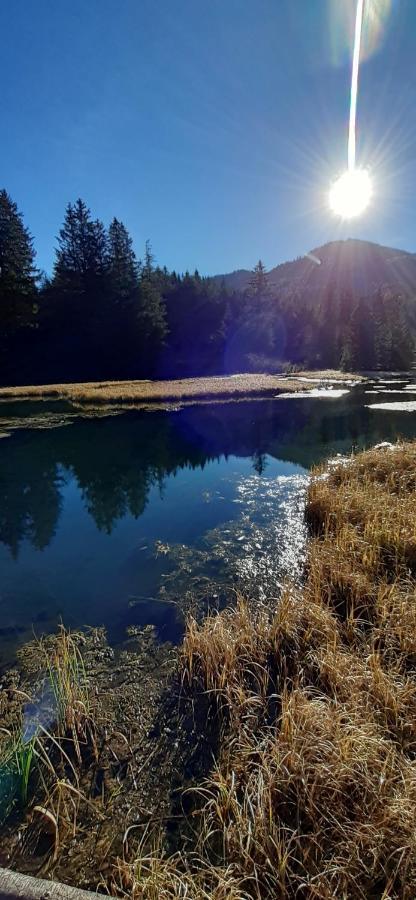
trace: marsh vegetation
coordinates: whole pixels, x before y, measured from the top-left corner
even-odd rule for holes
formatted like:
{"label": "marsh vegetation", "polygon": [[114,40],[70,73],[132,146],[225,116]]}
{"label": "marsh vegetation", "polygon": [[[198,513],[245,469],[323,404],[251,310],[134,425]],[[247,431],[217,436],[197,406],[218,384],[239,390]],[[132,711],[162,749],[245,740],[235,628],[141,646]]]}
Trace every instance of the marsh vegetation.
{"label": "marsh vegetation", "polygon": [[[278,602],[238,596],[233,604],[202,619],[189,616],[183,643],[177,652],[160,649],[163,679],[147,661],[156,649],[152,635],[132,633],[130,640],[138,643],[121,657],[128,687],[114,677],[114,661],[102,635],[73,638],[64,632],[50,640],[47,671],[58,714],[54,732],[41,739],[52,743],[56,780],[32,778],[23,834],[33,834],[33,819],[46,830],[60,811],[62,827],[56,828],[42,863],[46,872],[60,878],[71,867],[71,878],[82,884],[105,884],[113,894],[149,900],[180,897],[252,900],[301,896],[306,898],[365,897],[413,898],[416,890],[416,848],[414,835],[416,716],[416,608],[414,603],[416,567],[416,444],[397,442],[314,468],[305,507],[310,533],[303,584],[286,583]],[[153,698],[152,716],[140,690],[138,706],[132,702],[139,671],[147,693]],[[109,684],[113,703],[101,705],[102,678]],[[21,840],[13,845],[21,867],[24,856]],[[47,782],[47,799],[38,799]],[[90,862],[95,857],[95,882]],[[35,742],[35,756],[43,759]]]}
{"label": "marsh vegetation", "polygon": [[272,396],[285,392],[307,391],[312,389],[311,381],[317,384],[323,384],[353,380],[357,383],[362,380],[361,376],[330,370],[318,372],[305,372],[289,376],[262,374],[238,374],[226,377],[188,378],[170,381],[105,381],[99,382],[39,385],[0,388],[0,402],[13,399],[28,400],[66,400],[72,403],[91,404],[133,404],[142,405],[160,403],[236,398],[243,398]]}
{"label": "marsh vegetation", "polygon": [[216,767],[198,790],[203,852],[223,869],[223,897],[227,880],[232,897],[413,897],[416,889],[416,852],[413,813],[416,796],[415,744],[416,686],[415,528],[416,448],[412,443],[365,452],[334,467],[314,470],[307,500],[307,516],[313,536],[308,551],[306,581],[301,591],[288,586],[274,611],[240,600],[236,608],[206,619],[202,626],[189,622],[182,653],[183,676],[192,691],[208,693],[221,729],[221,745]]}

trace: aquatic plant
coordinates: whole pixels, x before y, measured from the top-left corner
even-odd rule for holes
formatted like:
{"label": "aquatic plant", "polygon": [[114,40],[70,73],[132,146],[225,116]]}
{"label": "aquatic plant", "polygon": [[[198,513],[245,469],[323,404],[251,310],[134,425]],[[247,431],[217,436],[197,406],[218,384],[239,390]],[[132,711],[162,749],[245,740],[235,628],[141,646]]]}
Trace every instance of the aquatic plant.
{"label": "aquatic plant", "polygon": [[44,659],[50,685],[53,695],[56,720],[56,732],[59,738],[71,738],[78,763],[82,764],[82,747],[91,743],[95,749],[94,726],[90,706],[87,685],[87,679],[82,655],[79,644],[79,636],[75,637],[61,624],[58,634],[52,646],[48,645],[43,641],[39,641],[39,651]]}
{"label": "aquatic plant", "polygon": [[36,755],[35,745],[36,741],[36,735],[26,741],[22,731],[19,727],[13,732],[2,732],[5,738],[2,743],[0,751],[0,820],[5,821],[18,802],[24,808],[28,802],[29,782]]}
{"label": "aquatic plant", "polygon": [[[32,805],[23,840],[23,846],[35,845],[42,828],[52,835],[50,848],[52,861],[56,860],[62,835],[69,832],[75,833],[78,811],[81,801],[89,804],[79,784],[86,749],[96,757],[95,729],[88,696],[86,674],[78,638],[61,626],[57,636],[34,641],[30,648],[37,661],[37,692],[36,699],[32,700],[22,691],[21,705],[12,731],[5,731],[0,756],[1,817],[4,822],[18,803],[24,810],[30,801]],[[33,782],[31,792],[28,787],[33,773]]]}
{"label": "aquatic plant", "polygon": [[25,743],[20,739],[14,749],[14,756],[16,763],[16,768],[19,775],[20,785],[20,799],[23,807],[27,804],[28,796],[29,780],[34,759],[36,737],[34,737]]}

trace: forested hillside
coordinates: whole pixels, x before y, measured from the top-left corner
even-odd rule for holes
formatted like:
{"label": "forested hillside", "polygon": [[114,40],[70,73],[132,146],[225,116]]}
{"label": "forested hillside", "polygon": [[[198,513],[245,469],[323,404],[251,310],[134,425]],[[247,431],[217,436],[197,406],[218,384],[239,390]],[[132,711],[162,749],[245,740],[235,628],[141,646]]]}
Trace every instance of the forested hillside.
{"label": "forested hillside", "polygon": [[341,367],[345,369],[406,369],[413,363],[416,314],[416,255],[357,241],[335,242],[312,252],[301,259],[279,266],[267,273],[260,260],[252,271],[211,278],[201,277],[198,272],[178,274],[156,264],[149,242],[145,245],[142,259],[137,258],[127,227],[115,217],[106,229],[81,200],[68,204],[55,246],[55,261],[51,276],[37,271],[34,242],[13,199],[4,190],[0,192],[0,277],[1,383],[9,384],[215,374],[254,370],[278,371],[290,364],[313,367]]}
{"label": "forested hillside", "polygon": [[[272,287],[282,293],[295,287],[299,290],[308,290],[316,297],[320,291],[327,289],[331,281],[335,282],[339,288],[352,290],[361,295],[369,294],[383,284],[406,295],[413,295],[416,282],[416,254],[356,239],[348,239],[328,243],[307,253],[302,257],[279,265],[270,270],[268,274],[269,281]],[[241,290],[247,288],[251,278],[251,272],[247,270],[238,270],[228,274],[215,276],[216,280],[224,281],[229,290]]]}

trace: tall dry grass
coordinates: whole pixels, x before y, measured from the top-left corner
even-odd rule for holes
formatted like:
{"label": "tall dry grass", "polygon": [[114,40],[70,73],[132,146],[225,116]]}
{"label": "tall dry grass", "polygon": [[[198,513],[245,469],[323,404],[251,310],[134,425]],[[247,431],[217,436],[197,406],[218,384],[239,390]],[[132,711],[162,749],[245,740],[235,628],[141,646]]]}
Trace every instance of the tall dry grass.
{"label": "tall dry grass", "polygon": [[[393,448],[372,450],[352,458],[349,464],[313,471],[306,512],[312,532],[304,588],[297,590],[287,587],[275,611],[239,599],[236,607],[212,616],[199,625],[190,619],[182,651],[182,681],[197,702],[202,693],[208,693],[221,735],[220,754],[207,780],[196,788],[194,818],[198,823],[197,860],[191,873],[185,859],[152,856],[152,895],[137,859],[134,865],[122,864],[126,889],[138,898],[162,897],[212,897],[289,898],[377,898],[381,900],[410,900],[416,896],[416,581],[416,444],[400,444]],[[216,877],[215,888],[209,895],[210,873]],[[166,874],[172,865],[176,876]]]}
{"label": "tall dry grass", "polygon": [[45,385],[35,385],[0,388],[0,401],[21,400],[66,400],[76,403],[100,404],[104,403],[149,403],[236,398],[275,395],[281,392],[307,390],[313,387],[309,379],[327,381],[363,380],[358,376],[329,370],[321,372],[303,373],[299,375],[290,376],[255,373],[238,374],[230,376],[210,376],[161,381],[142,380],[120,381],[106,381],[79,383],[65,383]]}

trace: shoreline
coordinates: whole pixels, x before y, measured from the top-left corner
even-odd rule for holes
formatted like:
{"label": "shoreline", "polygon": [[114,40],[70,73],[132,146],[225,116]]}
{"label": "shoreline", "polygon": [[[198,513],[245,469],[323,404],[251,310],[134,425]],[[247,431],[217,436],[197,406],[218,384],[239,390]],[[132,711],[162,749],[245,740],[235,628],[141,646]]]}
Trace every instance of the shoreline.
{"label": "shoreline", "polygon": [[65,400],[75,404],[130,404],[135,402],[151,406],[155,404],[205,400],[236,399],[277,396],[282,393],[294,393],[312,390],[318,386],[329,384],[359,383],[365,380],[363,376],[332,370],[304,371],[290,375],[244,374],[190,378],[165,381],[158,380],[152,381],[135,380],[129,381],[102,381],[94,382],[41,385],[31,385],[0,388],[0,402],[36,400],[60,401]]}
{"label": "shoreline", "polygon": [[[305,511],[310,533],[305,562],[305,584],[299,589],[289,584],[272,611],[264,604],[254,608],[241,597],[236,607],[188,625],[182,655],[184,677],[196,705],[209,695],[213,720],[218,723],[219,747],[216,766],[197,790],[205,801],[200,818],[200,843],[209,864],[213,832],[222,843],[221,884],[232,870],[232,889],[246,898],[307,897],[364,897],[382,895],[397,900],[416,896],[416,841],[414,832],[416,717],[416,611],[414,601],[416,582],[416,533],[414,527],[416,479],[416,442],[380,445],[351,457],[330,462],[313,470]],[[161,859],[159,869],[160,885],[167,884],[168,870]],[[131,869],[132,888],[138,884]]]}
{"label": "shoreline", "polygon": [[[413,822],[415,794],[413,753],[416,742],[415,626],[416,540],[412,518],[416,485],[416,442],[381,446],[315,469],[307,497],[306,516],[311,530],[305,558],[305,585],[287,587],[278,601],[252,603],[238,597],[236,605],[197,621],[189,617],[184,640],[178,651],[156,645],[150,630],[130,633],[131,648],[116,656],[98,630],[80,638],[84,672],[92,699],[90,708],[97,745],[103,728],[113,732],[99,761],[87,763],[75,784],[78,795],[76,837],[70,839],[65,820],[59,823],[59,855],[46,870],[49,876],[90,888],[105,884],[113,896],[147,896],[146,885],[169,897],[194,896],[257,898],[248,885],[260,885],[262,898],[294,896],[300,884],[320,887],[320,896],[365,896],[383,882],[392,898],[413,897],[416,889],[416,845]],[[11,702],[20,705],[24,681],[9,685]],[[25,816],[30,835],[33,802],[49,808],[50,798],[35,797]],[[95,771],[104,773],[100,793],[87,794],[87,785],[96,783]],[[186,824],[190,815],[199,853],[196,862]],[[20,658],[37,666],[40,644]],[[12,831],[8,830],[8,847],[19,856]],[[88,706],[82,693],[74,709]],[[45,638],[44,648],[54,648],[54,638]],[[100,857],[91,841],[100,837]],[[177,829],[172,851],[172,826]],[[131,809],[124,821],[126,801]],[[21,869],[31,865],[20,858]]]}

